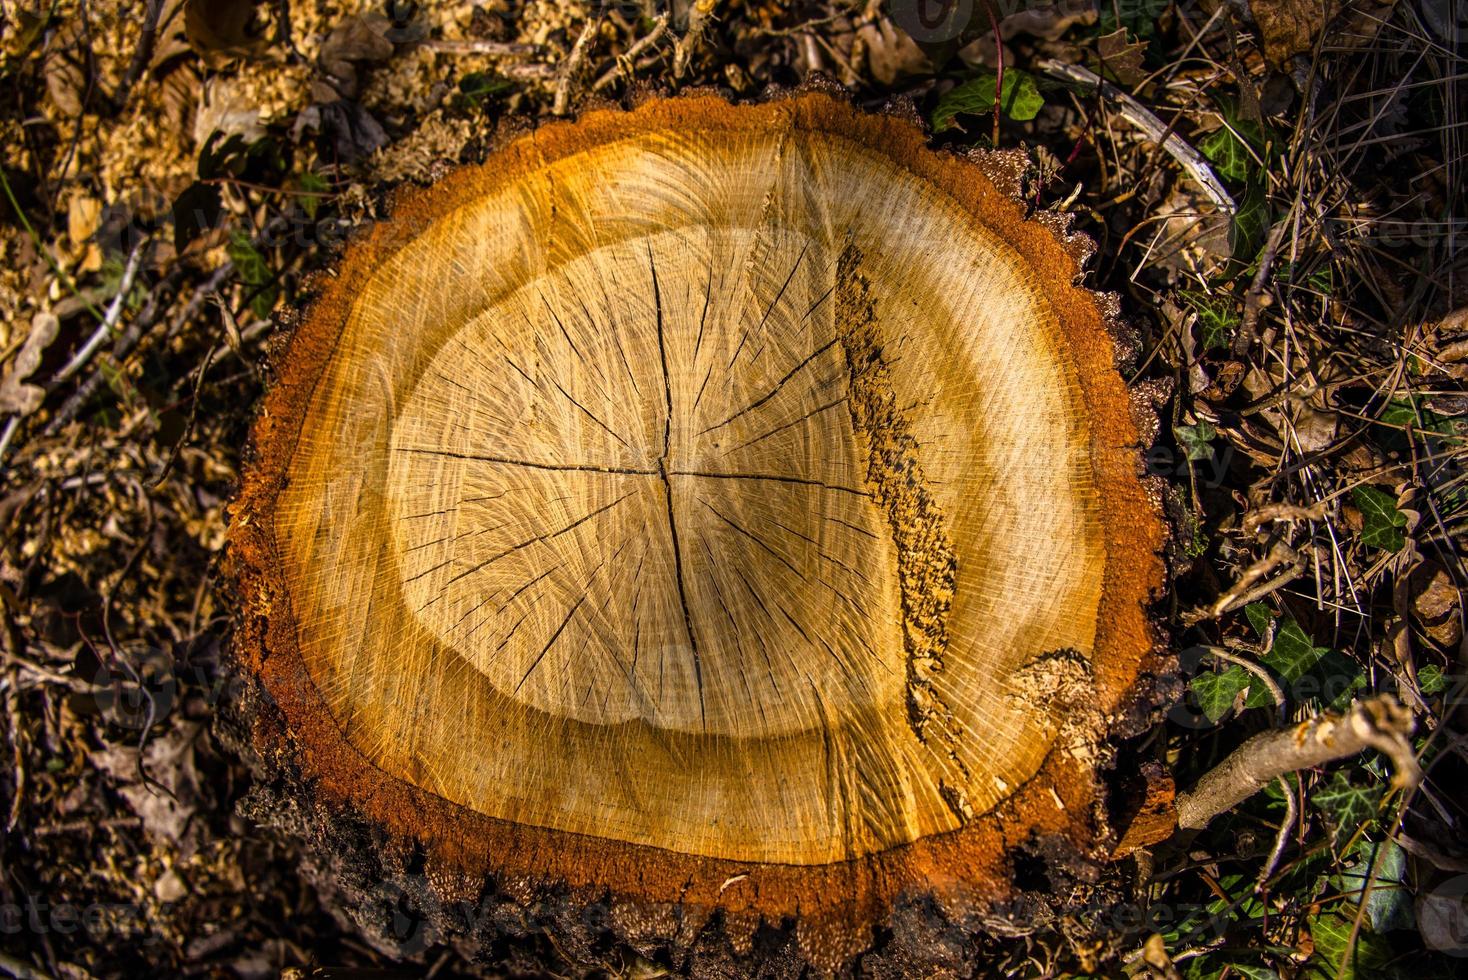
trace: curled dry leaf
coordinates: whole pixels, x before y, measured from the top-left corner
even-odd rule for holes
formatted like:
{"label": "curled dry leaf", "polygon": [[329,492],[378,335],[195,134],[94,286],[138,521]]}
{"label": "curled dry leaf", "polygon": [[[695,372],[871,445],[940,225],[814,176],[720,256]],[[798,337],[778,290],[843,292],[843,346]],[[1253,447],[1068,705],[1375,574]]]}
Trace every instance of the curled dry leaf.
{"label": "curled dry leaf", "polygon": [[259,109],[251,103],[240,82],[227,77],[216,77],[203,84],[199,91],[199,103],[195,113],[193,135],[196,146],[203,146],[213,133],[219,133],[221,144],[231,136],[238,135],[248,144],[265,136],[265,130],[261,123]]}
{"label": "curled dry leaf", "polygon": [[139,766],[139,749],[132,746],[112,744],[89,754],[90,764],[116,782],[116,791],[142,821],[145,832],[155,840],[180,847],[183,854],[191,851],[190,823],[202,802],[201,777],[197,770],[194,746],[202,728],[198,723],[188,723],[147,742],[142,752],[147,780]]}
{"label": "curled dry leaf", "polygon": [[1250,0],[1249,7],[1260,33],[1266,58],[1275,68],[1283,68],[1293,56],[1309,52],[1335,4],[1332,0]]}
{"label": "curled dry leaf", "polygon": [[[1097,21],[1097,11],[1094,5],[1069,3],[1049,3],[1031,6],[1002,18],[999,23],[999,35],[1006,42],[1015,37],[1028,36],[1043,41],[1057,41],[1074,25],[1089,26]],[[982,64],[992,67],[997,64],[996,49],[992,31],[983,31],[979,37],[960,51],[959,55],[967,64]]]}
{"label": "curled dry leaf", "polygon": [[73,19],[60,26],[45,58],[44,71],[46,88],[52,102],[61,113],[72,118],[81,117],[88,91],[87,76],[77,54],[86,48],[79,20]]}
{"label": "curled dry leaf", "polygon": [[889,19],[884,18],[878,22],[865,25],[857,31],[858,42],[863,46],[872,76],[883,84],[890,84],[899,77],[931,70],[927,57],[909,35],[895,27]]}
{"label": "curled dry leaf", "polygon": [[1446,646],[1456,643],[1462,634],[1458,610],[1462,600],[1462,595],[1445,569],[1438,563],[1426,559],[1412,571],[1409,582],[1411,612],[1423,630],[1435,641]]}
{"label": "curled dry leaf", "polygon": [[[1395,5],[1396,0],[1358,0],[1344,9],[1339,0],[1249,0],[1249,8],[1261,35],[1265,57],[1274,68],[1284,69],[1293,57],[1310,53],[1324,28],[1339,14],[1343,14],[1342,20],[1332,32],[1332,43],[1354,48],[1370,41]],[[1435,6],[1428,2],[1423,9]]]}
{"label": "curled dry leaf", "polygon": [[0,411],[15,413],[25,417],[38,410],[45,393],[43,388],[25,382],[39,367],[43,351],[56,339],[59,328],[58,318],[50,313],[40,313],[33,318],[29,333],[11,368],[0,381]]}
{"label": "curled dry leaf", "polygon": [[1142,64],[1147,47],[1143,42],[1129,40],[1127,31],[1123,28],[1097,39],[1097,66],[1099,74],[1110,74],[1124,86],[1135,87],[1147,76]]}
{"label": "curled dry leaf", "polygon": [[262,49],[262,41],[253,30],[256,5],[252,0],[186,0],[184,14],[184,31],[190,45],[211,67],[217,67],[232,60],[251,56]]}
{"label": "curled dry leaf", "polygon": [[335,89],[344,97],[353,98],[357,95],[359,87],[357,63],[382,61],[391,57],[395,49],[393,42],[386,37],[388,22],[380,16],[357,15],[343,19],[332,31],[322,46],[319,57],[321,68],[331,80]]}

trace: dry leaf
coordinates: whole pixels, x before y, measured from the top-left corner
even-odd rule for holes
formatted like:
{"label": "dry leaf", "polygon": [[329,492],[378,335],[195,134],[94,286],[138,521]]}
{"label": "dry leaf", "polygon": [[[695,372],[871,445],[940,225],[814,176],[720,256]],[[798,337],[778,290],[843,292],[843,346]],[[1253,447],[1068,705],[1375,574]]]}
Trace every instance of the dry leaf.
{"label": "dry leaf", "polygon": [[[1005,41],[1023,35],[1046,41],[1055,41],[1064,35],[1072,26],[1093,24],[1098,18],[1095,4],[1049,3],[1028,7],[1002,18],[999,23],[1000,36]],[[971,65],[981,64],[991,67],[997,66],[996,44],[991,31],[985,31],[974,41],[958,52],[960,59]],[[1006,56],[1006,63],[1012,62],[1012,56]]]}
{"label": "dry leaf", "polygon": [[187,0],[184,13],[184,31],[190,44],[210,66],[218,66],[233,59],[250,56],[262,48],[261,40],[250,33],[257,5],[253,0]]}
{"label": "dry leaf", "polygon": [[202,146],[214,132],[218,132],[222,141],[234,135],[240,135],[248,144],[265,136],[265,130],[260,121],[259,110],[248,99],[242,85],[234,79],[218,77],[210,80],[200,88],[200,101],[195,114],[193,135],[196,145]]}
{"label": "dry leaf", "polygon": [[110,744],[104,749],[88,754],[92,765],[116,781],[118,793],[142,822],[145,832],[156,840],[181,846],[182,851],[189,852],[185,837],[190,821],[201,805],[200,777],[195,766],[194,744],[202,726],[196,723],[188,723],[147,741],[144,756],[147,776],[153,785],[143,782],[138,764],[139,751],[136,747]]}
{"label": "dry leaf", "polygon": [[336,25],[321,47],[319,61],[323,71],[335,81],[337,91],[344,97],[353,98],[357,95],[359,81],[356,63],[382,61],[392,57],[396,46],[385,35],[389,25],[385,19],[379,16],[357,15],[346,18]]}
{"label": "dry leaf", "polygon": [[82,67],[74,56],[84,43],[80,33],[79,19],[63,24],[57,32],[54,45],[45,59],[44,75],[48,94],[53,104],[65,115],[72,118],[80,117],[84,111],[83,101],[86,95],[87,79]]}
{"label": "dry leaf", "polygon": [[[1249,0],[1249,7],[1262,38],[1265,57],[1276,69],[1286,69],[1291,58],[1312,52],[1321,32],[1342,9],[1338,0]],[[1331,44],[1349,48],[1361,47],[1369,42],[1387,19],[1397,0],[1359,0],[1347,8],[1342,23],[1337,23],[1331,30]]]}
{"label": "dry leaf", "polygon": [[878,22],[863,26],[857,31],[858,38],[865,47],[867,60],[872,76],[882,84],[890,84],[901,76],[931,71],[927,57],[909,35],[897,29],[889,19],[884,18]]}
{"label": "dry leaf", "polygon": [[25,382],[39,367],[44,350],[55,340],[59,330],[59,320],[52,313],[39,313],[32,319],[29,333],[11,368],[0,381],[0,411],[26,416],[37,410],[44,398],[45,392],[42,387]]}
{"label": "dry leaf", "polygon": [[172,69],[163,76],[160,83],[160,100],[166,117],[177,133],[192,131],[195,107],[201,101],[200,78],[193,65],[185,64]]}
{"label": "dry leaf", "polygon": [[93,236],[99,227],[102,213],[102,203],[86,194],[78,193],[70,197],[68,204],[68,235],[74,248],[82,248]]}
{"label": "dry leaf", "polygon": [[1129,41],[1126,29],[1122,28],[1110,34],[1097,38],[1098,70],[1104,75],[1107,71],[1124,86],[1134,87],[1145,78],[1146,74],[1142,67],[1147,45],[1138,41]]}
{"label": "dry leaf", "polygon": [[1265,57],[1276,68],[1284,69],[1291,57],[1311,51],[1316,38],[1335,9],[1334,0],[1250,0],[1249,7],[1262,38]]}

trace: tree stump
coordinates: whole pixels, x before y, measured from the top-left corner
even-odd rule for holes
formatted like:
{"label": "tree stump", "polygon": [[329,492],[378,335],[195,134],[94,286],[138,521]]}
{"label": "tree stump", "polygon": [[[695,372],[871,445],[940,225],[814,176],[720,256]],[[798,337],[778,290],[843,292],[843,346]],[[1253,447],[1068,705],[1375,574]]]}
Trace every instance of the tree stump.
{"label": "tree stump", "polygon": [[[1119,372],[1113,305],[1076,285],[1087,247],[1056,216],[1025,218],[1014,157],[963,158],[926,149],[921,128],[900,115],[866,115],[827,94],[809,92],[738,108],[710,96],[660,100],[543,128],[395,203],[392,218],[351,247],[291,337],[255,430],[255,456],[232,514],[231,557],[244,608],[236,656],[262,694],[252,716],[254,746],[331,849],[416,855],[437,895],[525,908],[601,908],[597,921],[562,915],[551,934],[576,949],[592,932],[649,948],[714,948],[742,971],[764,956],[836,970],[876,944],[874,929],[918,903],[948,923],[993,922],[1032,881],[1022,854],[1100,858],[1110,840],[1100,780],[1109,730],[1139,699],[1138,677],[1157,666],[1146,604],[1161,582],[1162,520],[1138,452],[1150,435]],[[373,833],[349,840],[331,822],[347,814]]]}

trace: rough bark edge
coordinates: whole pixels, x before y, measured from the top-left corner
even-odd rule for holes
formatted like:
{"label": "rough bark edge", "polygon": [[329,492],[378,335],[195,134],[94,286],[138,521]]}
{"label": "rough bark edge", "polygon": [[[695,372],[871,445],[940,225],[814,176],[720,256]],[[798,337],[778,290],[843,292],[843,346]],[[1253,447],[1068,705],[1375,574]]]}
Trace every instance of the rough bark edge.
{"label": "rough bark edge", "polygon": [[[454,170],[429,190],[394,193],[390,220],[351,244],[336,271],[316,280],[321,293],[277,356],[278,376],[253,430],[249,469],[232,510],[228,564],[240,599],[241,619],[234,649],[241,671],[260,682],[249,735],[266,782],[283,786],[317,841],[344,861],[362,846],[358,859],[390,870],[402,854],[418,853],[439,902],[487,882],[523,911],[554,895],[580,909],[607,908],[611,933],[635,947],[652,943],[694,955],[712,919],[745,967],[776,966],[775,949],[755,940],[794,921],[792,955],[827,972],[840,969],[874,947],[872,925],[888,935],[919,906],[956,928],[1020,933],[1045,921],[1044,901],[1015,884],[1016,862],[1025,852],[1085,879],[1112,840],[1099,773],[1052,749],[1035,775],[1005,802],[962,828],[855,861],[821,866],[748,866],[510,824],[436,798],[375,769],[346,742],[317,696],[294,647],[289,601],[276,568],[271,517],[301,422],[358,287],[377,264],[447,211],[525,171],[618,136],[676,125],[720,129],[800,122],[881,149],[917,176],[942,188],[1038,266],[1063,272],[1046,286],[1047,297],[1069,329],[1067,348],[1092,406],[1094,461],[1124,455],[1096,468],[1097,483],[1114,506],[1102,515],[1109,555],[1096,649],[1122,649],[1125,656],[1098,654],[1097,697],[1106,722],[1090,733],[1098,740],[1135,731],[1164,698],[1168,660],[1145,606],[1164,586],[1159,553],[1166,533],[1158,480],[1142,477],[1141,450],[1155,432],[1156,416],[1126,388],[1115,367],[1136,351],[1114,298],[1078,286],[1093,246],[1060,215],[1027,216],[1018,196],[1027,164],[1020,152],[953,155],[930,149],[911,108],[898,105],[881,115],[862,114],[821,84],[738,108],[708,93],[674,99],[646,98],[633,112],[594,111],[575,123],[554,123],[502,143],[483,164]],[[624,870],[614,891],[585,877],[585,868],[612,863]],[[379,828],[369,841],[347,825]]]}

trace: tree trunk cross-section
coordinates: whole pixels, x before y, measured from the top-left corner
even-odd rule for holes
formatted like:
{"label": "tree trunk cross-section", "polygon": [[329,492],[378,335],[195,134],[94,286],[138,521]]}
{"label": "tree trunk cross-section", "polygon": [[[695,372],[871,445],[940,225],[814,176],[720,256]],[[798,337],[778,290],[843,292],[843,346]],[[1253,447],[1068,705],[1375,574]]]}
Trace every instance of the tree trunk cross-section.
{"label": "tree trunk cross-section", "polygon": [[737,108],[710,97],[668,100],[546,128],[398,203],[393,218],[351,249],[294,336],[256,431],[257,459],[235,508],[232,552],[248,610],[239,652],[279,714],[279,745],[322,800],[358,811],[461,875],[492,875],[610,895],[628,908],[722,910],[730,935],[795,917],[804,957],[834,967],[871,944],[871,929],[906,895],[969,909],[1012,893],[1011,850],[1048,839],[1094,855],[1106,834],[1096,776],[1111,721],[1125,710],[1154,646],[1144,606],[1160,582],[1161,518],[1139,475],[1139,433],[1103,304],[1075,284],[1081,247],[1051,223],[1028,220],[977,164],[925,149],[918,129],[899,118],[864,115],[821,93]]}

